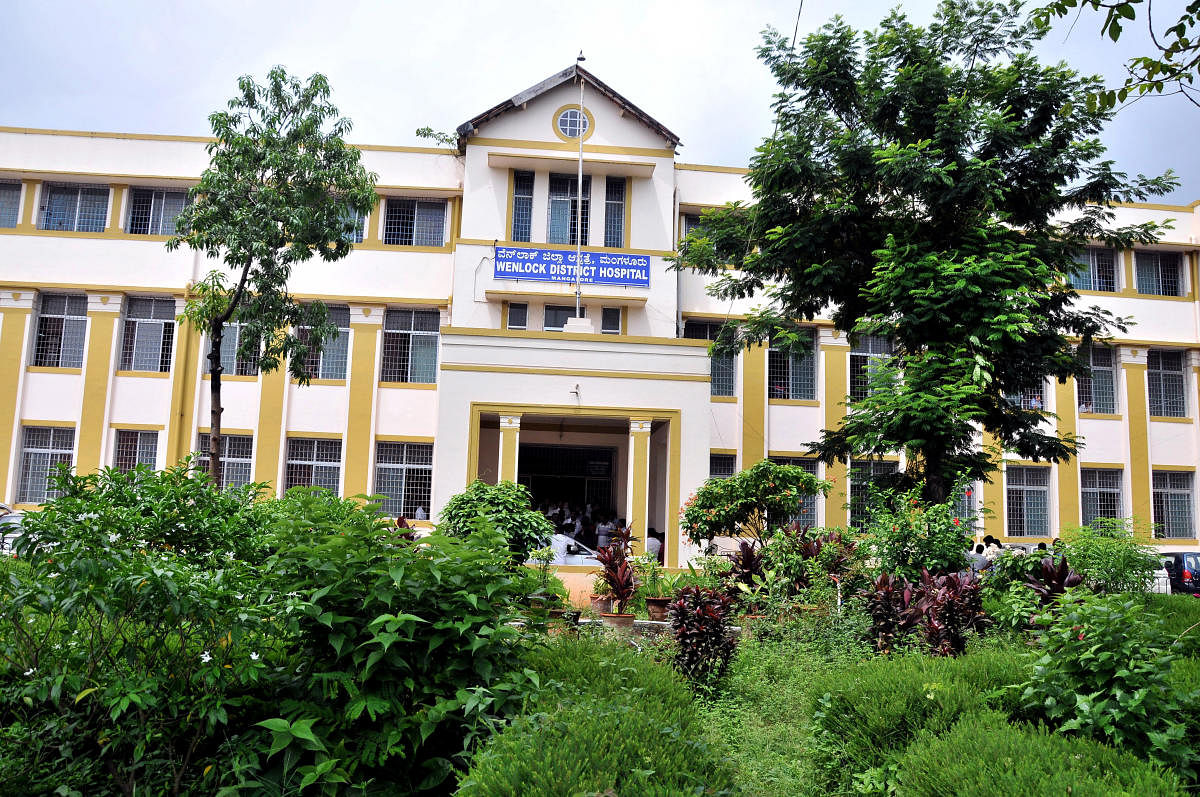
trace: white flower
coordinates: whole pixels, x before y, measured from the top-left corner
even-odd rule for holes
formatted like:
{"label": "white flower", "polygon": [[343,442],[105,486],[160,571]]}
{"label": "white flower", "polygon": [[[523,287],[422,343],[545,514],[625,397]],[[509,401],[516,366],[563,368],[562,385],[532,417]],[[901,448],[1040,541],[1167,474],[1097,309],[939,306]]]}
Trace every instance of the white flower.
{"label": "white flower", "polygon": [[252,652],[250,655],[250,659],[253,661],[257,661],[260,657],[259,656],[256,652]]}
{"label": "white flower", "polygon": [[32,675],[36,672],[34,668],[31,668],[23,674],[27,677]]}
{"label": "white flower", "polygon": [[204,651],[200,658],[203,663],[207,663],[211,661],[212,658],[208,651]]}

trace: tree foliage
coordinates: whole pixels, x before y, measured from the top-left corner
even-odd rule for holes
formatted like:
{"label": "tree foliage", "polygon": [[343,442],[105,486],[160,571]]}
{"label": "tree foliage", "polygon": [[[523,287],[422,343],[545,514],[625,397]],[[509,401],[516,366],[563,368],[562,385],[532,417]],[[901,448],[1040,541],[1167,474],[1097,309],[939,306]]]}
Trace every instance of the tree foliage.
{"label": "tree foliage", "polygon": [[178,234],[166,243],[171,251],[183,245],[223,261],[236,277],[232,283],[221,270],[214,270],[194,286],[183,317],[208,336],[212,399],[209,472],[220,482],[221,348],[225,327],[232,322],[239,323],[238,355],[271,372],[287,362],[292,376],[305,384],[310,379],[306,360],[337,334],[321,302],[301,303],[287,291],[292,267],[316,256],[325,261],[337,261],[351,252],[358,216],[368,214],[375,204],[374,177],[360,163],[360,152],[343,141],[351,126],[329,101],[330,89],[325,77],[316,73],[303,83],[278,66],[271,70],[263,86],[247,75],[238,79],[239,94],[228,102],[228,110],[214,112],[209,118],[215,139],[207,148],[211,160],[177,220]]}
{"label": "tree foliage", "polygon": [[991,432],[1002,446],[1028,459],[1058,461],[1076,453],[1076,440],[1055,434],[1041,411],[1023,408],[1005,397],[1088,372],[1074,349],[1123,326],[1104,311],[1081,308],[1069,283],[1079,251],[1091,240],[1124,247],[1156,240],[1156,224],[1114,225],[1113,202],[1142,200],[1174,187],[1173,176],[1129,178],[1106,159],[1098,136],[1112,112],[1088,105],[1085,98],[1102,84],[1061,64],[1043,65],[1029,51],[1045,30],[1021,18],[1017,5],[945,0],[928,27],[914,26],[897,10],[874,31],[856,32],[838,17],[794,47],[782,34],[768,30],[759,53],[781,86],[774,103],[777,129],[758,149],[747,177],[755,198],[752,206],[733,205],[704,213],[701,227],[690,234],[676,265],[716,277],[710,291],[724,300],[760,297],[766,302],[743,322],[732,322],[715,345],[720,351],[767,339],[800,340],[798,325],[822,315],[848,336],[881,335],[893,340],[894,357],[870,366],[868,396],[850,402],[841,427],[826,430],[810,447],[826,462],[905,451],[907,484],[925,483],[925,499],[941,504],[957,478],[982,479],[994,468],[989,452],[979,450],[978,427]]}

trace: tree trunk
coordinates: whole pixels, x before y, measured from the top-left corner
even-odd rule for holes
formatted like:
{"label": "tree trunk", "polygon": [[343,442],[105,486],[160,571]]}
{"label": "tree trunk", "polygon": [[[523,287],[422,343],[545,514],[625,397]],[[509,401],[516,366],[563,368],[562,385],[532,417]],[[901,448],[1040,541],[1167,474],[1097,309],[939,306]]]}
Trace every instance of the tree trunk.
{"label": "tree trunk", "polygon": [[221,421],[223,409],[221,402],[221,378],[222,370],[220,357],[224,324],[220,319],[213,319],[210,329],[210,350],[208,356],[210,367],[210,409],[209,458],[209,473],[215,485],[219,488],[221,484],[222,466],[220,454],[222,447]]}
{"label": "tree trunk", "polygon": [[946,502],[949,498],[952,485],[948,482],[943,471],[943,458],[937,453],[924,452],[925,467],[923,497],[929,504],[941,504]]}

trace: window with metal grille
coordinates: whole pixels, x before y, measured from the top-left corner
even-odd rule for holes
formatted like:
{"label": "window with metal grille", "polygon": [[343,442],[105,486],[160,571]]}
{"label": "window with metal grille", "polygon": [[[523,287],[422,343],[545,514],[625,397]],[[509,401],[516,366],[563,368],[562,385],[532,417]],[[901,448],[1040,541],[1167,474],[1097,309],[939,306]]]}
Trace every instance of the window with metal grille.
{"label": "window with metal grille", "polygon": [[131,193],[128,218],[126,229],[129,234],[176,235],[176,219],[187,203],[187,193],[182,191],[134,188]]}
{"label": "window with metal grille", "polygon": [[955,515],[960,521],[965,530],[969,530],[975,527],[977,518],[975,483],[964,485],[953,494],[952,498]]}
{"label": "window with metal grille", "polygon": [[700,214],[685,214],[683,218],[683,233],[682,237],[685,238],[694,230],[699,229],[702,225],[702,218]]}
{"label": "window with metal grille", "polygon": [[[349,307],[345,305],[327,305],[328,321],[337,328],[337,333],[332,337],[324,341],[320,351],[311,348],[305,362],[305,369],[310,378],[319,379],[345,379],[347,374],[349,330]],[[296,331],[301,341],[308,343],[311,337],[311,328],[301,327]]]}
{"label": "window with metal grille", "polygon": [[381,382],[436,383],[437,374],[438,340],[440,313],[436,310],[393,309],[388,309],[385,315]]}
{"label": "window with metal grille", "polygon": [[[544,305],[544,315],[543,330],[550,331],[563,331],[563,330],[568,319],[575,317],[575,308],[571,306]],[[586,307],[581,306],[580,310],[581,316],[586,317]]]}
{"label": "window with metal grille", "polygon": [[877,480],[896,473],[898,469],[898,463],[893,461],[861,460],[851,460],[848,478],[850,483],[849,522],[853,528],[862,528],[869,519],[869,486]]}
{"label": "window with metal grille", "polygon": [[1049,467],[1028,467],[1006,466],[1006,500],[1007,534],[1011,536],[1025,536],[1046,537],[1050,536],[1049,517]]}
{"label": "window with metal grille", "polygon": [[[710,353],[710,391],[712,396],[734,396],[736,389],[736,356],[718,355]],[[724,322],[697,321],[687,320],[684,326],[684,338],[716,341]]]}
{"label": "window with metal grille", "polygon": [[[817,522],[817,495],[806,495],[800,498],[796,514],[787,519],[787,523],[798,523],[804,526],[815,526]],[[818,475],[818,463],[815,459],[799,457],[771,456],[770,460],[776,464],[800,467],[808,473],[814,476]]]}
{"label": "window with metal grille", "polygon": [[609,247],[624,247],[624,242],[626,178],[607,176],[605,180],[606,197],[605,208],[605,239],[604,246]]}
{"label": "window with metal grille", "polygon": [[768,351],[768,398],[775,399],[816,400],[816,368],[815,351],[816,339],[815,332],[810,330],[808,334],[809,338],[809,350],[805,353],[773,348]]}
{"label": "window with metal grille", "polygon": [[115,447],[113,461],[113,467],[123,473],[127,473],[139,465],[145,465],[152,470],[156,468],[157,456],[158,435],[157,431],[145,431],[117,430],[115,437]]}
{"label": "window with metal grille", "polygon": [[710,463],[709,478],[722,479],[732,477],[736,471],[736,456],[732,454],[722,454],[710,453]]}
{"label": "window with metal grille", "polygon": [[432,444],[393,442],[377,442],[375,481],[375,493],[386,496],[381,508],[385,514],[395,517],[417,518],[422,516],[428,517],[431,501],[432,467]]}
{"label": "window with metal grille", "polygon": [[1084,468],[1080,469],[1082,521],[1085,526],[1097,518],[1119,518],[1123,516],[1122,507],[1122,471],[1114,469],[1097,469]]}
{"label": "window with metal grille", "polygon": [[383,243],[389,245],[440,247],[444,245],[444,234],[446,210],[446,202],[442,200],[387,198],[386,203]]}
{"label": "window with metal grille", "polygon": [[[223,327],[220,351],[220,358],[222,373],[243,376],[256,376],[259,372],[259,366],[256,358],[249,358],[239,353],[239,347],[242,339],[243,327],[239,322],[229,322]],[[208,369],[211,373],[211,363]]]}
{"label": "window with metal grille", "polygon": [[0,181],[0,228],[13,228],[17,226],[21,192],[21,183],[13,181]]}
{"label": "window with metal grille", "polygon": [[556,122],[559,131],[568,138],[574,138],[586,134],[589,126],[589,121],[585,113],[581,112],[579,108],[570,108],[561,112]]}
{"label": "window with metal grille", "polygon": [[1147,354],[1147,380],[1150,415],[1168,417],[1186,417],[1187,413],[1184,373],[1184,357],[1182,352],[1151,350]]}
{"label": "window with metal grille", "polygon": [[365,231],[366,216],[350,207],[346,205],[342,211],[342,219],[345,224],[353,225],[352,232],[348,233],[346,237],[353,243],[362,243],[364,239]]}
{"label": "window with metal grille", "polygon": [[1045,405],[1044,384],[1039,386],[1024,388],[1020,394],[1007,394],[1006,398],[1011,404],[1019,406],[1023,409],[1028,410],[1045,410]]}
{"label": "window with metal grille", "polygon": [[40,206],[39,228],[45,230],[91,232],[101,232],[105,229],[108,213],[109,186],[90,185],[43,184]]}
{"label": "window with metal grille", "polygon": [[509,303],[507,310],[507,328],[517,330],[523,330],[527,329],[528,317],[528,305],[525,303]]}
{"label": "window with metal grille", "polygon": [[87,297],[82,295],[52,294],[40,294],[38,301],[38,317],[32,364],[38,367],[55,367],[78,368],[82,366],[87,322]]}
{"label": "window with metal grille", "polygon": [[18,492],[18,502],[39,504],[62,495],[61,491],[50,488],[49,479],[59,464],[73,465],[74,429],[53,427],[23,427],[21,476]]}
{"label": "window with metal grille", "polygon": [[1183,283],[1180,254],[1175,252],[1160,252],[1138,251],[1135,255],[1137,290],[1139,294],[1170,296],[1182,296]]}
{"label": "window with metal grille", "polygon": [[1082,413],[1106,413],[1111,414],[1116,412],[1116,402],[1114,358],[1113,349],[1102,346],[1094,345],[1080,354],[1090,366],[1090,374],[1077,379],[1078,408]]}
{"label": "window with metal grille", "polygon": [[287,454],[285,490],[298,486],[314,486],[326,488],[336,493],[339,489],[341,470],[341,440],[291,438],[287,439]]}
{"label": "window with metal grille", "polygon": [[622,308],[617,308],[608,307],[602,308],[601,329],[601,334],[620,334],[621,330],[621,326]]}
{"label": "window with metal grille", "polygon": [[513,179],[512,225],[511,236],[513,241],[527,242],[531,241],[531,232],[533,205],[533,197],[534,175],[532,171],[514,171]]}
{"label": "window with metal grille", "polygon": [[891,356],[893,349],[890,339],[884,336],[866,335],[858,338],[852,348],[850,356],[850,397],[855,400],[866,398],[870,393],[870,384],[871,376],[877,366],[885,362]]}
{"label": "window with metal grille", "polygon": [[[246,435],[221,435],[219,457],[221,464],[221,489],[248,484],[251,480],[253,453],[253,437]],[[196,467],[207,472],[209,464],[210,437],[208,433],[199,433],[197,437],[196,450]]]}
{"label": "window with metal grille", "polygon": [[1088,247],[1077,255],[1078,269],[1071,277],[1071,286],[1078,290],[1113,292],[1117,290],[1115,261],[1115,251],[1109,248]]}
{"label": "window with metal grille", "polygon": [[167,298],[128,298],[126,304],[120,365],[120,370],[137,371],[169,372],[171,365],[175,312],[175,300]]}
{"label": "window with metal grille", "polygon": [[1193,472],[1153,471],[1152,476],[1153,495],[1152,500],[1153,521],[1157,526],[1157,536],[1170,539],[1192,539],[1195,535],[1193,520]]}
{"label": "window with metal grille", "polygon": [[[573,245],[578,244],[577,216],[580,209],[577,194],[577,179],[576,175],[549,174],[548,242]],[[589,227],[591,179],[590,175],[584,175],[582,186],[582,242],[587,244]]]}

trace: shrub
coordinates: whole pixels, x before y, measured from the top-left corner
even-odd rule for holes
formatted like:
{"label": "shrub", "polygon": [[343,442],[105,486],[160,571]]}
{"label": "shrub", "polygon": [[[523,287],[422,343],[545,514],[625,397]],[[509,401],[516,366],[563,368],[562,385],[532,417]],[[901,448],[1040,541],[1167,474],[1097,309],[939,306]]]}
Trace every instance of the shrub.
{"label": "shrub", "polygon": [[1034,618],[1041,611],[1041,604],[1036,593],[1026,583],[1011,583],[1005,592],[985,603],[985,612],[1001,628],[1014,632],[1024,631],[1032,627]]}
{"label": "shrub", "polygon": [[985,594],[991,597],[995,597],[1007,592],[1012,584],[1024,584],[1039,570],[1042,557],[1028,554],[1020,549],[1005,549],[992,560],[990,565],[980,573],[984,586]]}
{"label": "shrub", "polygon": [[862,586],[866,549],[844,531],[834,530],[825,533],[795,524],[776,534],[764,550],[765,565],[787,584],[788,591],[794,595],[803,595],[807,598],[817,597],[813,592],[828,594],[838,583],[847,596]]}
{"label": "shrub", "polygon": [[1159,770],[1129,754],[1088,740],[1053,736],[1042,730],[1010,725],[1003,715],[992,711],[964,715],[947,734],[937,737],[926,735],[910,746],[898,762],[896,778],[900,794],[935,797],[951,794],[1073,795],[1101,797],[1117,793],[1144,796],[1185,794],[1176,776]]}
{"label": "shrub", "polygon": [[728,618],[731,602],[727,594],[715,590],[698,587],[685,587],[678,594],[677,599],[668,605],[668,615],[674,636],[679,648],[675,662],[678,669],[694,686],[706,687],[723,675],[736,644],[730,637]]}
{"label": "shrub", "polygon": [[959,571],[966,566],[965,546],[970,520],[965,526],[953,503],[927,504],[921,499],[921,484],[905,492],[872,488],[869,493],[868,518],[865,535],[876,561],[878,570],[916,580],[924,568],[935,574]]}
{"label": "shrub", "polygon": [[1177,640],[1179,654],[1186,656],[1200,655],[1200,599],[1195,598],[1190,594],[1165,595],[1161,594],[1147,594],[1145,598],[1147,602],[1147,608],[1161,618],[1165,631],[1172,640]]}
{"label": "shrub", "polygon": [[766,459],[726,479],[710,479],[685,503],[680,512],[680,528],[694,545],[703,546],[717,536],[749,535],[761,540],[769,538],[777,527],[796,514],[803,497],[827,492],[831,486],[797,466],[779,464]]}
{"label": "shrub", "polygon": [[968,632],[984,630],[991,622],[982,609],[981,585],[976,578],[953,573],[933,576],[927,570],[922,572],[920,581],[914,584],[882,572],[869,590],[864,593],[871,622],[870,636],[878,652],[886,654],[904,646],[910,635],[919,631],[931,655],[946,656],[959,655],[965,651]]}
{"label": "shrub", "polygon": [[1038,567],[1027,578],[1026,584],[1038,598],[1043,606],[1052,606],[1070,589],[1080,586],[1083,582],[1083,577],[1077,572],[1071,569],[1066,557],[1060,557],[1056,565],[1052,557],[1045,557],[1038,562]]}
{"label": "shrub", "polygon": [[1144,611],[1141,603],[1126,596],[1105,596],[1074,592],[1064,597],[1057,613],[1038,619],[1046,624],[1033,657],[1032,675],[1022,686],[1022,697],[1026,710],[1062,732],[1088,736],[1168,765],[1188,778],[1195,778],[1193,741],[1187,738],[1184,714],[1196,703],[1197,695],[1180,694],[1170,686],[1169,674],[1176,655],[1168,652],[1171,642],[1158,618]]}
{"label": "shrub", "polygon": [[1122,519],[1096,518],[1090,525],[1063,530],[1058,548],[1071,562],[1073,567],[1081,573],[1087,586],[1097,592],[1145,592],[1151,584],[1155,570],[1161,566],[1160,559],[1153,547],[1137,542],[1132,520]]}
{"label": "shrub", "polygon": [[449,498],[440,515],[439,531],[450,537],[465,538],[476,532],[480,518],[486,518],[495,530],[507,541],[515,563],[524,563],[531,551],[548,545],[554,533],[554,527],[544,515],[532,508],[530,495],[526,486],[505,480],[493,485],[475,479],[465,491]]}

